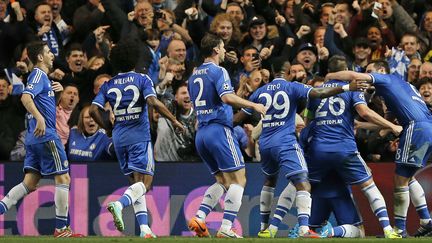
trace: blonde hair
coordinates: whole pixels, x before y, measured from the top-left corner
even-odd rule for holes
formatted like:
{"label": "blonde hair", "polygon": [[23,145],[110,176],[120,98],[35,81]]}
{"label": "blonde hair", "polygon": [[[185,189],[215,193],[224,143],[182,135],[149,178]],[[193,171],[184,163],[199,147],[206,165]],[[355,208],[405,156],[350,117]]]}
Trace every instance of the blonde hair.
{"label": "blonde hair", "polygon": [[221,22],[226,21],[230,22],[232,25],[232,34],[231,39],[238,42],[241,38],[241,34],[239,25],[236,20],[229,15],[225,13],[221,13],[221,14],[216,15],[212,22],[210,26],[210,32],[215,33],[216,35],[217,28],[220,24]]}

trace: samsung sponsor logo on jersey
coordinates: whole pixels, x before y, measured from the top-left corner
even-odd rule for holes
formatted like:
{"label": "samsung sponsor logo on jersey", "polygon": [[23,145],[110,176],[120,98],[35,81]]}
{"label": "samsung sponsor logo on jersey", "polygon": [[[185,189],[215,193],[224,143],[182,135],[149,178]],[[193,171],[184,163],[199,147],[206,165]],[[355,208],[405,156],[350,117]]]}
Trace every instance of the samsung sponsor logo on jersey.
{"label": "samsung sponsor logo on jersey", "polygon": [[92,158],[93,156],[92,151],[88,151],[77,149],[71,149],[70,154],[71,154],[84,157]]}
{"label": "samsung sponsor logo on jersey", "polygon": [[129,76],[124,78],[119,79],[115,79],[114,82],[114,84],[123,84],[127,83],[134,82],[134,78],[133,76]]}
{"label": "samsung sponsor logo on jersey", "polygon": [[121,121],[128,121],[138,119],[140,118],[140,114],[136,114],[132,115],[129,115],[116,117],[116,121],[120,122]]}
{"label": "samsung sponsor logo on jersey", "polygon": [[342,124],[343,122],[343,120],[341,119],[333,119],[331,120],[325,120],[317,122],[317,125],[327,125]]}
{"label": "samsung sponsor logo on jersey", "polygon": [[195,69],[197,70],[193,71],[193,75],[200,75],[207,74],[207,72],[208,68],[204,68],[206,69]]}
{"label": "samsung sponsor logo on jersey", "polygon": [[209,109],[205,110],[199,110],[197,111],[197,115],[202,115],[211,114],[215,111],[212,109]]}
{"label": "samsung sponsor logo on jersey", "polygon": [[263,128],[272,127],[276,127],[285,125],[285,121],[279,121],[277,122],[263,123]]}

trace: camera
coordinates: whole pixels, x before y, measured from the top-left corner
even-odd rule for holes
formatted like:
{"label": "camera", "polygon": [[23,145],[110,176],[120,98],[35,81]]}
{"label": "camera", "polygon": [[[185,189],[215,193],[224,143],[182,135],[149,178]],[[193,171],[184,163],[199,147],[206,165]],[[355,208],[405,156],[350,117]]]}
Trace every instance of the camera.
{"label": "camera", "polygon": [[159,19],[163,18],[163,14],[164,15],[162,11],[158,10],[156,11],[155,11],[154,15],[155,19]]}

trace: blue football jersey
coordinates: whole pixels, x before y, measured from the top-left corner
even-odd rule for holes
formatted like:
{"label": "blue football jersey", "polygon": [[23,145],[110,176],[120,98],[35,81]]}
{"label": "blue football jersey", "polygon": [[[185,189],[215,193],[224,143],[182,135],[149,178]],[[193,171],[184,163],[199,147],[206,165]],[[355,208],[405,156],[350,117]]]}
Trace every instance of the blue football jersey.
{"label": "blue football jersey", "polygon": [[79,130],[75,127],[71,129],[68,142],[67,154],[70,161],[84,161],[88,162],[91,161],[104,160],[112,158],[109,150],[112,145],[112,141],[106,134],[104,129],[100,129],[94,134],[90,136],[86,136],[78,131]]}
{"label": "blue football jersey", "polygon": [[[261,87],[254,92],[249,99],[250,101],[263,104],[268,109],[262,121],[263,129],[259,141],[260,149],[264,149],[282,145],[296,143],[295,128],[295,119],[298,100],[307,98],[312,87],[296,82],[289,82],[281,78],[276,78],[271,82]],[[244,109],[242,110],[248,114],[252,114],[253,110],[249,109]]]}
{"label": "blue football jersey", "polygon": [[[363,93],[355,91],[357,92],[345,92],[328,98],[320,99],[310,99],[308,105],[308,110],[314,114],[314,120],[313,118],[315,129],[311,129],[311,134],[309,134],[312,138],[310,146],[316,150],[321,151],[340,151],[342,147],[346,151],[357,151],[354,135],[354,120],[355,112],[354,107],[359,104],[366,104]],[[336,80],[332,80],[326,83],[321,87],[334,87],[346,85],[346,82]]]}
{"label": "blue football jersey", "polygon": [[198,123],[199,127],[214,123],[218,123],[232,128],[233,111],[231,106],[225,103],[220,99],[223,95],[234,92],[228,73],[225,69],[211,62],[207,62],[198,67],[191,76],[188,81],[188,88],[191,100],[196,111]]}
{"label": "blue football jersey", "polygon": [[124,146],[141,142],[150,141],[150,130],[146,98],[156,95],[151,79],[146,75],[140,74],[132,71],[127,73],[120,73],[107,82],[103,84],[99,92],[92,103],[102,108],[103,108],[106,102],[109,102],[113,110],[115,117],[115,121],[113,131],[113,141],[116,147],[119,146]]}
{"label": "blue football jersey", "polygon": [[56,132],[56,110],[55,95],[53,89],[52,91],[51,82],[46,73],[42,70],[38,68],[34,68],[30,74],[27,80],[27,85],[23,92],[31,95],[36,107],[41,114],[45,120],[46,128],[45,135],[41,137],[35,137],[34,132],[36,125],[36,120],[33,115],[28,112],[26,116],[27,128],[27,133],[25,141],[27,145],[42,143],[59,137]]}
{"label": "blue football jersey", "polygon": [[432,121],[432,116],[421,96],[415,87],[396,75],[386,74],[380,74],[374,73],[370,75],[376,89],[376,94],[383,97],[388,108],[396,117],[398,121],[402,126],[407,125],[411,121]]}

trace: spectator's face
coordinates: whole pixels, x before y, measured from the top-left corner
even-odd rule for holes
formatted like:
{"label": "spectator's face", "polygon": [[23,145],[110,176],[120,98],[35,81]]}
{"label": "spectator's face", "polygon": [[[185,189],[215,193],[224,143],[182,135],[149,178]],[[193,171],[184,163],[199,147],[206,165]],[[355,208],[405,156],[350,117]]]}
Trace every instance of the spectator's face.
{"label": "spectator's face", "polygon": [[137,3],[135,7],[135,17],[137,21],[141,26],[146,27],[152,24],[154,14],[153,12],[153,8],[151,4],[147,2],[143,1],[138,3]]}
{"label": "spectator's face", "polygon": [[184,64],[169,64],[167,68],[167,72],[169,72],[173,74],[174,75],[175,79],[180,80],[182,79],[185,69]]}
{"label": "spectator's face", "polygon": [[107,77],[102,77],[94,81],[94,87],[93,91],[95,95],[98,94],[101,87],[105,82],[109,81],[109,78]]}
{"label": "spectator's face", "polygon": [[306,70],[311,70],[316,62],[316,56],[312,51],[308,50],[301,50],[297,55],[297,60],[301,65],[302,63]]}
{"label": "spectator's face", "polygon": [[5,1],[4,0],[0,0],[0,20],[2,20],[6,17],[6,13],[7,5]]}
{"label": "spectator's face", "polygon": [[420,70],[419,79],[426,77],[431,78],[432,78],[432,63],[428,62],[426,62],[421,65]]}
{"label": "spectator's face", "polygon": [[284,14],[286,19],[289,24],[294,24],[295,22],[293,7],[294,1],[292,0],[288,0],[288,2],[287,2]]}
{"label": "spectator's face", "polygon": [[257,53],[258,53],[256,49],[248,49],[243,52],[243,56],[241,58],[241,62],[244,64],[248,62],[252,61],[253,55]]}
{"label": "spectator's face", "polygon": [[359,60],[363,60],[368,59],[371,53],[371,48],[367,46],[355,46],[353,49],[354,54],[356,59]]}
{"label": "spectator's face", "polygon": [[169,45],[167,51],[167,53],[168,57],[173,58],[183,63],[185,61],[186,57],[186,47],[183,41],[177,40],[172,40]]}
{"label": "spectator's face", "polygon": [[419,89],[419,92],[422,97],[426,103],[431,104],[432,104],[432,83],[426,83],[422,85],[421,85]]}
{"label": "spectator's face", "polygon": [[9,95],[8,93],[8,89],[9,83],[4,79],[0,78],[0,102],[1,102],[7,99],[8,95]]}
{"label": "spectator's face", "polygon": [[419,78],[420,68],[422,64],[422,62],[418,59],[413,59],[408,66],[408,80],[409,82],[413,82]]}
{"label": "spectator's face", "polygon": [[62,107],[67,110],[73,110],[76,106],[79,101],[79,96],[78,89],[75,87],[71,86],[67,86],[61,93],[60,102],[61,107]]}
{"label": "spectator's face", "polygon": [[375,27],[370,27],[367,34],[367,39],[369,40],[370,44],[371,45],[373,49],[377,49],[381,44],[382,42],[382,38],[381,33],[379,29]]}
{"label": "spectator's face", "polygon": [[262,80],[262,76],[260,71],[257,70],[252,72],[249,78],[250,78],[250,82],[249,84],[252,90],[252,92],[259,88],[261,84]]}
{"label": "spectator's face", "polygon": [[155,50],[159,47],[160,43],[160,40],[158,39],[151,39],[153,40],[148,40],[146,41],[149,46],[154,50]]}
{"label": "spectator's face", "polygon": [[238,6],[230,6],[228,7],[227,8],[226,13],[233,18],[239,22],[237,23],[239,23],[244,20],[244,15],[241,8]]}
{"label": "spectator's face", "polygon": [[342,4],[337,4],[335,7],[336,14],[335,15],[335,21],[336,23],[340,23],[344,25],[347,25],[349,22],[352,15],[349,11],[348,9],[348,5],[344,3]]}
{"label": "spectator's face", "polygon": [[289,76],[292,78],[303,76],[306,76],[306,71],[304,67],[302,65],[298,64],[294,64],[293,66],[292,64],[289,72]]}
{"label": "spectator's face", "polygon": [[51,7],[54,20],[58,15],[59,17],[62,7],[62,0],[48,0],[46,1]]}
{"label": "spectator's face", "polygon": [[378,0],[378,2],[382,4],[383,19],[387,19],[391,17],[393,13],[393,10],[391,5],[390,0]]}
{"label": "spectator's face", "polygon": [[332,13],[333,9],[333,7],[331,6],[326,6],[322,8],[322,11],[320,17],[320,21],[322,26],[327,26],[330,14]]}
{"label": "spectator's face", "polygon": [[216,34],[219,36],[226,42],[230,40],[232,36],[233,32],[233,27],[231,22],[229,21],[221,21],[217,27],[216,30]]}
{"label": "spectator's face", "polygon": [[84,53],[83,52],[78,50],[75,50],[71,52],[71,53],[67,58],[66,60],[68,64],[69,69],[73,72],[80,72],[82,71],[84,67],[85,61]]}
{"label": "spectator's face", "polygon": [[270,73],[269,70],[265,69],[261,69],[261,70],[262,82],[266,83],[265,84],[269,82],[270,77]]}
{"label": "spectator's face", "polygon": [[264,24],[260,24],[262,25],[255,25],[250,28],[250,34],[253,39],[256,40],[260,41],[261,40],[266,36],[266,25]]}
{"label": "spectator's face", "polygon": [[403,36],[402,41],[401,39],[401,44],[403,48],[403,49],[408,57],[415,55],[420,47],[416,37],[412,36]]}
{"label": "spectator's face", "polygon": [[432,11],[430,11],[426,13],[424,19],[424,29],[428,32],[432,32]]}
{"label": "spectator's face", "polygon": [[320,28],[316,29],[316,30],[314,34],[314,44],[320,46],[318,47],[322,47],[324,46],[324,42],[325,30],[324,28]]}
{"label": "spectator's face", "polygon": [[192,107],[192,105],[187,87],[185,86],[181,86],[177,91],[175,97],[175,99],[178,104],[182,109],[186,110],[190,110]]}
{"label": "spectator's face", "polygon": [[90,115],[89,113],[89,109],[86,109],[83,114],[83,123],[85,132],[89,135],[94,135],[99,128],[99,127],[97,124]]}
{"label": "spectator's face", "polygon": [[40,5],[35,11],[35,20],[41,25],[51,25],[53,17],[51,9],[52,8],[48,5],[43,4],[45,5]]}

